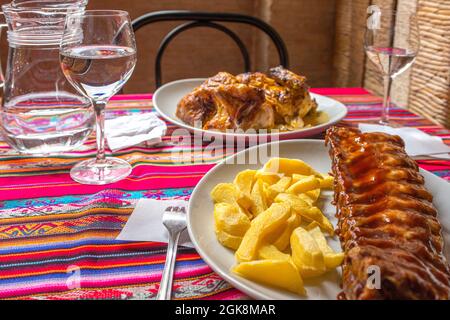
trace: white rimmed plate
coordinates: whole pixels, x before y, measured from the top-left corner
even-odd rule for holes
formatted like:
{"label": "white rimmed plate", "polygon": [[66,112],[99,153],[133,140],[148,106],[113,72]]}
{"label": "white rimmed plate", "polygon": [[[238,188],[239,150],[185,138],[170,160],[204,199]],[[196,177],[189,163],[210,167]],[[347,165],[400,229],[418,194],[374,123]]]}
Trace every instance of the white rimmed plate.
{"label": "white rimmed plate", "polygon": [[[234,252],[222,246],[216,239],[214,231],[213,204],[210,198],[210,192],[215,185],[222,182],[232,182],[237,173],[246,169],[256,169],[261,168],[266,159],[260,157],[267,154],[266,149],[278,146],[278,155],[271,154],[276,156],[301,159],[312,165],[315,169],[321,172],[329,172],[331,163],[323,140],[290,140],[261,145],[250,148],[234,155],[217,165],[206,174],[197,185],[190,199],[188,214],[188,229],[191,240],[204,261],[217,273],[233,286],[255,299],[335,299],[340,290],[340,271],[332,272],[316,279],[305,281],[305,287],[308,293],[307,297],[302,297],[292,293],[256,283],[243,278],[230,272],[230,268],[235,265]],[[425,177],[426,186],[434,197],[434,204],[438,211],[446,246],[445,256],[450,260],[450,197],[450,184],[444,180],[425,170],[421,170],[421,174]],[[321,198],[320,206],[332,223],[336,226],[336,220],[334,216],[335,208],[331,203],[332,191],[326,191]],[[231,164],[244,157],[249,160],[249,153],[257,156],[263,160],[253,164]],[[331,248],[340,251],[340,243],[336,238],[329,241]]]}
{"label": "white rimmed plate", "polygon": [[[203,133],[208,136],[213,136],[236,137],[245,138],[253,136],[260,136],[263,134],[236,133],[232,133],[209,130],[205,130],[193,127],[185,123],[176,116],[176,109],[179,102],[184,96],[203,83],[207,79],[201,78],[193,78],[174,81],[161,86],[153,95],[153,104],[155,108],[162,117],[168,121],[173,123],[190,131]],[[324,131],[329,127],[343,119],[347,113],[347,109],[345,105],[333,99],[317,94],[311,93],[311,96],[315,99],[318,104],[318,110],[326,112],[329,118],[327,122],[313,127],[303,128],[291,131],[281,132],[278,134],[267,134],[269,142],[271,138],[278,139],[288,139],[309,137]]]}

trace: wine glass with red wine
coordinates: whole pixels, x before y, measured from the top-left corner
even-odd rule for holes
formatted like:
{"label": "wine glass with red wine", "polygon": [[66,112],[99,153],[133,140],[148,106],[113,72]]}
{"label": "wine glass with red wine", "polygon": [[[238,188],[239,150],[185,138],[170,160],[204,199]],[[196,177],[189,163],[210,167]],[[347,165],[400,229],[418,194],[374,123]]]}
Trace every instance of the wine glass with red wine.
{"label": "wine glass with red wine", "polygon": [[417,18],[415,14],[407,11],[383,10],[376,6],[370,6],[368,9],[369,16],[367,20],[367,24],[364,47],[369,60],[376,65],[383,78],[383,102],[380,123],[384,125],[396,125],[389,118],[390,96],[391,82],[400,74],[409,68],[415,60],[420,45]]}
{"label": "wine glass with red wine", "polygon": [[70,172],[72,178],[76,181],[86,184],[105,184],[118,181],[128,176],[131,171],[131,166],[126,160],[105,156],[105,134],[104,130],[105,114],[105,108],[109,99],[120,90],[130,77],[135,67],[136,61],[136,50],[135,39],[129,16],[126,11],[112,10],[89,10],[79,13],[69,14],[66,19],[64,33],[60,48],[60,57],[61,67],[65,76],[74,87],[82,94],[91,99],[96,117],[96,128],[97,154],[96,158],[83,161],[75,165]]}

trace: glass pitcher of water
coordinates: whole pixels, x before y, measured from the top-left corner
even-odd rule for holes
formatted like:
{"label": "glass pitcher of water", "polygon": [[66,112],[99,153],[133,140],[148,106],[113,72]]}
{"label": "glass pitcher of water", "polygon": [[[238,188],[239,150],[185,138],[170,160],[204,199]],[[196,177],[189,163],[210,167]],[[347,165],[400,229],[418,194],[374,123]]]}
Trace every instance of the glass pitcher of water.
{"label": "glass pitcher of water", "polygon": [[19,152],[35,154],[51,154],[71,150],[82,144],[91,132],[94,124],[94,114],[90,100],[76,92],[74,88],[67,81],[61,70],[59,58],[59,47],[64,28],[65,18],[68,12],[83,11],[88,0],[17,0],[2,6],[7,28],[7,37],[9,48],[3,87],[4,91],[0,113],[0,125],[3,138],[8,144]]}

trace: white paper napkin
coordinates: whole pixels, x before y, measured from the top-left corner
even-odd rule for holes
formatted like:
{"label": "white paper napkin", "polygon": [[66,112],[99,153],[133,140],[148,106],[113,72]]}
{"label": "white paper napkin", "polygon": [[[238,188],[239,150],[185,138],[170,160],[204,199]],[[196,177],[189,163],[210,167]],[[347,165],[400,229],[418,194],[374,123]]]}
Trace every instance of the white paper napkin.
{"label": "white paper napkin", "polygon": [[[184,208],[187,213],[188,201],[182,200],[166,200],[144,199],[140,199],[124,227],[116,239],[118,240],[133,241],[141,241],[168,242],[168,232],[162,222],[162,215],[167,208],[172,207]],[[193,247],[188,234],[187,230],[184,230],[180,237],[179,244],[188,247]]]}
{"label": "white paper napkin", "polygon": [[153,144],[160,143],[162,136],[164,136],[167,128],[165,122],[158,118],[155,113],[151,112],[148,113],[136,114],[107,119],[105,122],[105,132],[108,145],[113,152],[121,149],[139,144],[143,142],[147,142],[147,144]]}
{"label": "white paper napkin", "polygon": [[372,124],[359,124],[359,129],[363,132],[382,132],[399,136],[404,140],[406,152],[411,156],[421,156],[426,155],[432,157],[446,158],[450,159],[450,147],[445,144],[440,137],[430,135],[418,129],[409,127],[394,128],[387,126]]}

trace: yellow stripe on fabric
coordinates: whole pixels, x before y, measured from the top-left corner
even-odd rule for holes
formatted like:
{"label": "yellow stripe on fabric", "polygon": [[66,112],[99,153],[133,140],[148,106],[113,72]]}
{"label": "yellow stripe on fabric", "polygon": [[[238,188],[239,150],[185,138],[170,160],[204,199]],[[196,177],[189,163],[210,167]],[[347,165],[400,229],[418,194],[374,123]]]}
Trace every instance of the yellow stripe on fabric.
{"label": "yellow stripe on fabric", "polygon": [[9,239],[2,239],[1,244],[5,246],[13,246],[18,245],[23,246],[32,245],[35,247],[42,244],[57,243],[57,242],[62,243],[79,240],[86,240],[95,238],[99,238],[103,237],[107,239],[115,239],[121,230],[85,230],[77,233],[73,233],[58,235],[48,235],[37,237],[28,237]]}
{"label": "yellow stripe on fabric", "polygon": [[24,224],[47,221],[50,222],[56,222],[60,220],[67,220],[76,218],[80,218],[87,215],[94,213],[116,214],[127,215],[131,214],[132,208],[94,208],[89,208],[82,211],[69,213],[51,214],[38,216],[16,217],[8,218],[4,218],[0,219],[0,225]]}

